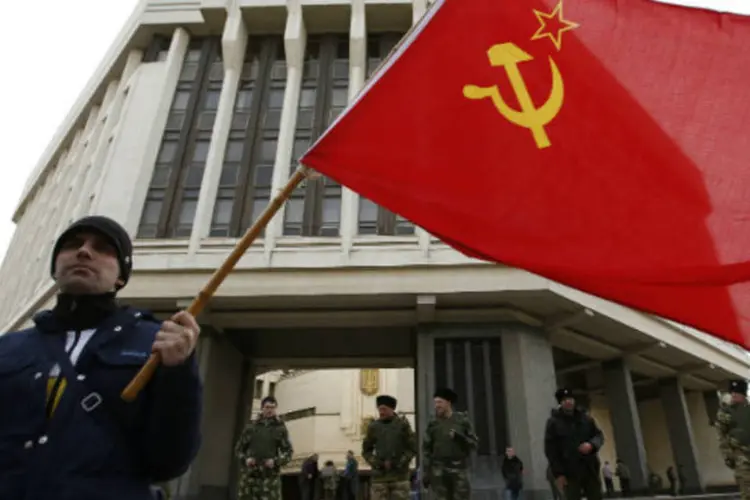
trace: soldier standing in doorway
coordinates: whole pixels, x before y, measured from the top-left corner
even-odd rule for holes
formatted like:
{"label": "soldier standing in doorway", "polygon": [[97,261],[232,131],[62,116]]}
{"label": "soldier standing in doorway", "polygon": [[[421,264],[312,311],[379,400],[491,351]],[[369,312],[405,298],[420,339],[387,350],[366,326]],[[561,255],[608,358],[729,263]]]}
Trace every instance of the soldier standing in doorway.
{"label": "soldier standing in doorway", "polygon": [[583,494],[590,500],[602,500],[602,490],[600,476],[600,462],[597,454],[604,442],[603,434],[590,414],[577,407],[571,390],[563,388],[558,390],[555,395],[559,406],[553,410],[547,422],[545,432],[545,452],[557,485],[566,500],[580,500]]}
{"label": "soldier standing in doorway", "polygon": [[237,443],[235,452],[240,464],[240,480],[238,490],[238,496],[240,500],[282,500],[281,489],[280,469],[292,459],[293,450],[285,424],[276,414],[277,402],[275,398],[268,396],[261,401],[261,413],[258,418],[248,422]]}
{"label": "soldier standing in doorway", "polygon": [[716,419],[716,425],[719,436],[720,448],[726,464],[730,468],[734,470],[736,480],[740,490],[742,500],[750,500],[750,405],[747,399],[748,383],[744,380],[735,380],[730,382],[730,401],[721,403]]}
{"label": "soldier standing in doorway", "polygon": [[371,500],[409,500],[410,494],[409,470],[411,462],[417,452],[417,443],[416,436],[408,420],[395,412],[397,401],[394,397],[387,395],[381,395],[376,398],[376,403],[379,415],[378,419],[371,422],[368,426],[365,438],[362,445],[362,456],[371,467]]}
{"label": "soldier standing in doorway", "polygon": [[426,488],[432,488],[436,500],[468,500],[471,495],[471,487],[468,475],[469,460],[471,453],[478,446],[478,438],[466,413],[454,411],[453,406],[457,400],[457,395],[452,389],[444,388],[436,391],[434,395],[435,417],[428,423],[423,442],[423,483]]}

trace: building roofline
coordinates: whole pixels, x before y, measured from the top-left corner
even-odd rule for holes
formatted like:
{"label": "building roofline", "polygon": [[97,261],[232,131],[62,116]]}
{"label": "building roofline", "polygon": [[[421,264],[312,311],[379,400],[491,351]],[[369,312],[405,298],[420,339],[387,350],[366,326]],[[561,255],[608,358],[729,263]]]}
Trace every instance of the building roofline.
{"label": "building roofline", "polygon": [[24,212],[27,204],[41,184],[45,176],[68,141],[72,139],[78,127],[76,125],[86,120],[86,113],[95,97],[104,91],[108,77],[127,56],[127,50],[139,28],[142,15],[146,7],[147,0],[139,0],[130,16],[123,26],[84,88],[56,131],[28,178],[13,214],[12,221],[16,224]]}
{"label": "building roofline", "polygon": [[[707,348],[719,357],[730,360],[737,365],[732,368],[721,367],[726,370],[733,372],[738,376],[745,376],[750,368],[750,356],[738,348],[730,347],[727,342],[696,329],[687,327],[669,320],[615,303],[589,294],[556,282],[550,281],[549,286],[550,290],[590,309],[652,336],[656,339],[672,345],[679,345],[674,341],[680,337],[688,338],[697,344]],[[681,347],[683,351],[690,353],[689,350]]]}

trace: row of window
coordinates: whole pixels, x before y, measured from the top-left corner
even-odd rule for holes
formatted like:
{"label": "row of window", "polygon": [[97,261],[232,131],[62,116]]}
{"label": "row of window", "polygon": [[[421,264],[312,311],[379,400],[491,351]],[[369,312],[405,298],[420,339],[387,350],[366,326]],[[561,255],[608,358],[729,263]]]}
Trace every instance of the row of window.
{"label": "row of window", "polygon": [[[249,227],[270,201],[272,180],[286,81],[286,63],[282,36],[250,37],[236,98],[210,230],[211,237],[239,237]],[[190,236],[223,81],[223,68],[220,39],[206,38],[192,41],[186,54],[164,133],[138,231],[139,238],[183,238]],[[296,161],[346,107],[349,93],[349,39],[347,35],[322,35],[308,37],[294,138],[292,161]],[[304,183],[293,193],[286,205],[282,234],[297,236],[338,236],[341,216],[341,186],[325,176]],[[359,234],[382,235],[406,235],[415,233],[413,224],[366,199],[360,199],[358,214]],[[402,36],[396,33],[372,35],[368,41],[368,76],[373,72]],[[148,61],[164,60],[169,41],[160,38],[146,55]]]}

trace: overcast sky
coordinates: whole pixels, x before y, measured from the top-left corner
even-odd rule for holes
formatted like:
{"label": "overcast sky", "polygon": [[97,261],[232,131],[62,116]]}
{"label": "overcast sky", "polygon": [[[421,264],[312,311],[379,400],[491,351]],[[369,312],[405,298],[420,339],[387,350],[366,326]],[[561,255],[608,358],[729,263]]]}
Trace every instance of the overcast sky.
{"label": "overcast sky", "polygon": [[[0,148],[3,160],[2,177],[0,184],[0,260],[4,255],[14,230],[11,218],[26,180],[42,153],[125,21],[133,10],[138,0],[36,0],[5,2],[3,8],[4,27],[0,31],[0,46],[5,47],[2,60],[4,70],[0,82]],[[708,6],[715,9],[750,14],[750,0],[662,0],[671,3],[679,3],[696,6]]]}

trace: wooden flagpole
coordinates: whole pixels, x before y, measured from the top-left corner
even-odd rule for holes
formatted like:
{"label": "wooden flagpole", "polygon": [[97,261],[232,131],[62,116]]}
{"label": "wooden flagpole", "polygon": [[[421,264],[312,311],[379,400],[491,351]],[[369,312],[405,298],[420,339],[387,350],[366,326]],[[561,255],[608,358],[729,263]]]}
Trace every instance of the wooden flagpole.
{"label": "wooden flagpole", "polygon": [[[234,268],[240,259],[245,253],[296,188],[305,178],[315,175],[305,165],[300,165],[284,187],[270,202],[264,211],[242,237],[225,261],[215,272],[208,282],[195,298],[186,311],[194,316],[198,315],[208,303],[218,288]],[[131,403],[152,378],[161,361],[158,353],[152,353],[147,362],[135,376],[121,394],[122,399]],[[424,21],[425,13],[420,20],[412,25],[405,35],[399,41],[373,72],[374,77],[409,37],[416,27]]]}
{"label": "wooden flagpole", "polygon": [[[312,173],[304,166],[300,165],[280,192],[271,200],[266,208],[237,243],[235,247],[225,261],[215,272],[187,309],[191,315],[196,316],[203,310],[224,280],[231,272],[245,253],[300,183]],[[159,353],[152,353],[147,362],[135,376],[121,394],[122,399],[128,402],[132,402],[153,376],[161,361]]]}

